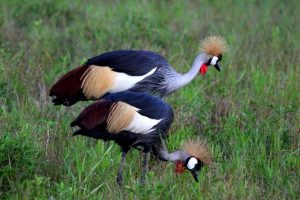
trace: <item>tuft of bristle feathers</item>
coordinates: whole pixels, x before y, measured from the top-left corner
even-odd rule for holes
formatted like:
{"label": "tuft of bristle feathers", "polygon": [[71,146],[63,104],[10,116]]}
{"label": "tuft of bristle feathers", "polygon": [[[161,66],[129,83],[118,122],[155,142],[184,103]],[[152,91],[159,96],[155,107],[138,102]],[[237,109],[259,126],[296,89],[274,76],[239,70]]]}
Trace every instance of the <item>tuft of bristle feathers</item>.
{"label": "tuft of bristle feathers", "polygon": [[198,138],[194,140],[191,140],[191,139],[185,142],[182,146],[182,150],[189,154],[190,155],[197,158],[203,162],[207,165],[209,165],[212,163],[213,159],[210,151],[208,145],[205,140]]}
{"label": "tuft of bristle feathers", "polygon": [[224,38],[219,36],[211,36],[206,38],[201,42],[199,50],[201,50],[200,51],[213,56],[217,56],[224,53],[225,52],[229,49],[227,44]]}

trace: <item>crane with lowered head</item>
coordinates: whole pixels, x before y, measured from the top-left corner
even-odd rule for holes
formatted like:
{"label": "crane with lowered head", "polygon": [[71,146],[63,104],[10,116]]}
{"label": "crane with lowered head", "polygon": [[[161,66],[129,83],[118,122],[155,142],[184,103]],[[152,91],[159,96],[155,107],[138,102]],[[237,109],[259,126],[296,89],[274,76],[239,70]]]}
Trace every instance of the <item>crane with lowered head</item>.
{"label": "crane with lowered head", "polygon": [[122,157],[117,176],[117,181],[120,185],[123,179],[122,173],[127,152],[132,148],[141,149],[144,153],[143,169],[141,179],[142,183],[145,183],[145,177],[148,167],[148,160],[151,153],[160,160],[172,162],[176,162],[176,172],[182,173],[185,168],[191,172],[195,180],[198,181],[197,175],[201,168],[206,164],[210,164],[212,161],[211,155],[205,143],[199,140],[191,140],[185,144],[182,150],[169,153],[164,143],[170,126],[173,120],[173,109],[160,98],[144,92],[136,92],[126,91],[108,95],[85,108],[71,124],[71,126],[77,126],[80,128],[72,134],[75,135],[83,135],[89,137],[106,141],[114,141],[121,147]]}
{"label": "crane with lowered head", "polygon": [[50,90],[50,94],[53,98],[52,102],[56,105],[61,105],[70,106],[79,101],[88,100],[94,100],[99,99],[109,93],[115,93],[129,90],[133,91],[150,93],[158,96],[163,97],[186,85],[195,78],[199,71],[203,76],[210,65],[215,67],[220,72],[219,62],[222,60],[222,55],[227,49],[227,45],[225,41],[222,37],[214,36],[210,36],[202,41],[200,45],[200,52],[195,59],[190,70],[185,74],[178,73],[168,62],[164,57],[156,53],[150,51],[136,50],[120,50],[107,52],[90,59],[84,64],[74,69],[63,76],[54,84]]}

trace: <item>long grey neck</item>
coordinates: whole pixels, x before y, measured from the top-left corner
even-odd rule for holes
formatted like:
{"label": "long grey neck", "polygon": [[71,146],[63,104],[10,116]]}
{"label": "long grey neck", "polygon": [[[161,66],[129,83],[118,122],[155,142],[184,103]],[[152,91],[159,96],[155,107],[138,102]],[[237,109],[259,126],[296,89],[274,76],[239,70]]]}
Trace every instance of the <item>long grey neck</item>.
{"label": "long grey neck", "polygon": [[185,152],[180,150],[169,153],[167,149],[166,148],[164,143],[160,143],[160,144],[155,146],[156,148],[156,154],[157,158],[161,160],[166,161],[172,162],[179,161],[179,160],[183,162],[189,157],[191,156]]}
{"label": "long grey neck", "polygon": [[209,58],[205,53],[200,53],[195,59],[190,70],[185,74],[178,74],[175,78],[174,76],[170,84],[169,91],[171,92],[176,90],[186,85],[193,80],[198,73],[200,68],[202,65],[202,64],[206,63]]}

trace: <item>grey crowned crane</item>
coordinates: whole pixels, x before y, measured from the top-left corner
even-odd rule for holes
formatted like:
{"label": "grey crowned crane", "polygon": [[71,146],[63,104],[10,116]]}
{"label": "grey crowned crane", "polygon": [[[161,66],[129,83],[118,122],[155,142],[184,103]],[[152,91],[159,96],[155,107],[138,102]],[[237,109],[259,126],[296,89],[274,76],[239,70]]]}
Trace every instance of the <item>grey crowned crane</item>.
{"label": "grey crowned crane", "polygon": [[79,130],[75,131],[72,135],[83,135],[89,137],[106,141],[114,141],[121,147],[122,157],[117,177],[117,183],[122,184],[122,173],[127,152],[132,148],[141,149],[144,153],[143,170],[141,178],[142,183],[145,183],[145,176],[147,171],[150,152],[159,159],[165,161],[176,162],[176,171],[180,173],[186,168],[191,172],[196,181],[198,181],[197,176],[198,171],[206,164],[210,164],[211,157],[206,145],[198,140],[189,143],[185,145],[184,149],[169,153],[165,146],[163,141],[167,137],[167,133],[173,119],[173,112],[172,108],[157,96],[153,96],[144,92],[139,93],[128,91],[107,95],[102,99],[92,104],[83,110],[80,114],[71,124],[71,126],[78,126]]}
{"label": "grey crowned crane", "polygon": [[141,91],[153,94],[162,97],[184,86],[194,79],[198,72],[205,74],[208,66],[212,65],[220,72],[219,62],[222,60],[222,53],[226,51],[227,46],[223,38],[215,36],[211,36],[202,41],[200,48],[200,52],[195,59],[190,70],[185,74],[177,73],[164,57],[156,53],[150,51],[134,50],[122,50],[107,52],[90,59],[84,64],[74,69],[66,74],[55,83],[50,90],[50,94],[53,98],[52,102],[56,105],[61,105],[70,106],[81,100],[90,100],[99,99],[109,93],[114,93],[129,90],[141,92]]}

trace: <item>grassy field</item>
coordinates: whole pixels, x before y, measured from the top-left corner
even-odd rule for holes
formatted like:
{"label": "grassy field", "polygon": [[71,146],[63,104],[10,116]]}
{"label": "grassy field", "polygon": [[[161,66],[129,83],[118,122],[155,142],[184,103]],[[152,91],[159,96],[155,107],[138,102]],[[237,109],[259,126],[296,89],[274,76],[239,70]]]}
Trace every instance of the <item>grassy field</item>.
{"label": "grassy field", "polygon": [[[39,1],[1,0],[0,5],[0,165],[0,199],[298,199],[300,195],[300,65],[300,7],[298,0],[235,1],[210,0],[196,1],[103,1],[53,0]],[[167,101],[175,108],[175,121],[172,126],[167,146],[171,150],[175,150],[187,139],[199,136],[207,140],[214,154],[214,164],[201,171],[199,184],[195,183],[190,174],[177,175],[173,173],[174,164],[151,160],[146,186],[142,187],[139,183],[142,159],[139,151],[130,151],[124,171],[124,187],[119,187],[115,182],[117,170],[120,160],[120,148],[112,143],[105,143],[83,137],[71,138],[72,129],[68,126],[71,121],[89,102],[79,103],[69,108],[51,105],[48,95],[49,87],[62,75],[69,70],[81,64],[88,58],[109,50],[124,49],[145,49],[162,53],[179,72],[187,72],[197,52],[200,40],[209,35],[220,35],[225,37],[230,46],[230,51],[223,56],[221,74],[213,69],[209,70],[206,76],[199,76],[189,85],[168,97]]]}

